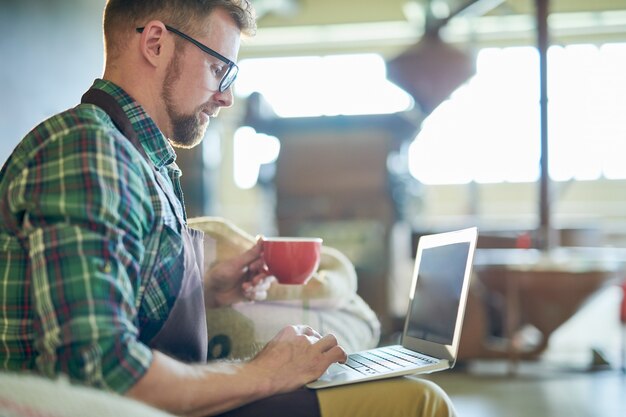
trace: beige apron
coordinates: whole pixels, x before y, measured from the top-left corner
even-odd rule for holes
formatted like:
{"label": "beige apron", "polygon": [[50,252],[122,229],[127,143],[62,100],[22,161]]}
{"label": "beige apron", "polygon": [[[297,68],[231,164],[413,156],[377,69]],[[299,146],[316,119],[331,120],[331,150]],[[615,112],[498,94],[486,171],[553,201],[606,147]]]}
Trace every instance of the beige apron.
{"label": "beige apron", "polygon": [[96,89],[91,89],[82,96],[82,103],[94,104],[104,110],[124,135],[139,151],[146,159],[153,170],[155,178],[159,186],[166,196],[173,211],[176,215],[181,226],[181,235],[183,242],[184,272],[180,290],[167,319],[159,331],[148,343],[150,347],[186,362],[206,362],[208,346],[206,316],[204,301],[203,280],[204,265],[203,258],[203,233],[188,227],[182,216],[177,210],[174,202],[177,198],[151,162],[139,141],[130,121],[121,107],[113,97],[104,91]]}

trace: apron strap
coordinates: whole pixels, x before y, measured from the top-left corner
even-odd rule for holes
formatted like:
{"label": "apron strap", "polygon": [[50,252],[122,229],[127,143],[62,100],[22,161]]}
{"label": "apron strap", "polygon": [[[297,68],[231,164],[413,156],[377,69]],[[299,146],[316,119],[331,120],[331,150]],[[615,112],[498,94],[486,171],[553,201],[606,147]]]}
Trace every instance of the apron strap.
{"label": "apron strap", "polygon": [[156,181],[166,197],[174,215],[175,215],[182,226],[186,224],[184,217],[180,214],[174,201],[177,201],[177,197],[173,195],[169,188],[164,182],[162,177],[150,159],[139,139],[128,117],[119,103],[109,94],[102,90],[92,88],[85,93],[81,99],[81,103],[86,104],[92,104],[104,110],[109,116],[115,125],[120,131],[134,146],[141,154],[148,163],[152,170]]}
{"label": "apron strap", "polygon": [[139,141],[137,134],[132,125],[128,117],[119,103],[109,94],[102,90],[92,88],[85,93],[81,99],[81,103],[95,105],[101,108],[109,115],[116,126],[123,134],[137,149],[148,162],[151,162],[144,148]]}

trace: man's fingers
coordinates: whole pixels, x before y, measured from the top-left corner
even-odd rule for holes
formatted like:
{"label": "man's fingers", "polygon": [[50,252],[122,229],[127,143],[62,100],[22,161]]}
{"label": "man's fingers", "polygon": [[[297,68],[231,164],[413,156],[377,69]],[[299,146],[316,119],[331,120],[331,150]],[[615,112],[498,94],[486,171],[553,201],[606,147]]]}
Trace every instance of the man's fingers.
{"label": "man's fingers", "polygon": [[274,280],[274,278],[266,275],[264,272],[260,274],[256,275],[249,280],[242,283],[242,287],[246,292],[251,291],[263,291],[267,292],[271,286],[271,285]]}
{"label": "man's fingers", "polygon": [[263,274],[260,274],[255,277],[254,277],[252,282],[254,283],[255,288],[256,288],[262,291],[268,291],[274,279],[273,277],[269,279],[267,275]]}
{"label": "man's fingers", "polygon": [[248,267],[251,269],[253,269],[254,262],[259,260],[259,257],[262,251],[262,245],[261,241],[257,241],[254,246],[244,252],[239,259],[239,262],[241,262],[242,267]]}
{"label": "man's fingers", "polygon": [[273,277],[269,277],[262,273],[254,277],[249,281],[242,283],[242,287],[244,295],[248,300],[255,301],[262,301],[266,299],[268,295],[268,292],[274,279]]}
{"label": "man's fingers", "polygon": [[318,346],[322,349],[322,354],[326,357],[332,362],[338,362],[342,363],[346,362],[347,358],[347,354],[343,348],[339,345],[335,335],[329,334],[320,339],[316,344]]}
{"label": "man's fingers", "polygon": [[257,258],[254,260],[248,265],[251,270],[258,271],[265,271],[266,269],[264,260],[261,258]]}
{"label": "man's fingers", "polygon": [[305,332],[307,337],[312,344],[321,350],[322,354],[332,362],[337,362],[344,363],[347,359],[347,354],[343,348],[338,344],[338,340],[333,334],[329,334],[323,337],[315,330],[307,326],[303,326]]}
{"label": "man's fingers", "polygon": [[321,334],[308,325],[298,325],[298,331],[302,334],[309,336],[313,336],[319,339],[323,338],[322,337]]}
{"label": "man's fingers", "polygon": [[336,337],[332,334],[328,334],[319,339],[318,343],[324,352],[325,351],[333,347],[334,346],[338,345],[338,342]]}
{"label": "man's fingers", "polygon": [[345,363],[347,360],[347,354],[344,349],[340,346],[336,345],[323,353],[333,362]]}

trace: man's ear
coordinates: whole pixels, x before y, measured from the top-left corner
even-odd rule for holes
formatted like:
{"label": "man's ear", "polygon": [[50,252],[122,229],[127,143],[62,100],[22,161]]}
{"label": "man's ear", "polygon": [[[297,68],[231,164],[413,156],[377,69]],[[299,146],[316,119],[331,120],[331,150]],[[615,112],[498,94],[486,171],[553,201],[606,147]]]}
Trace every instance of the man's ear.
{"label": "man's ear", "polygon": [[165,49],[165,37],[167,30],[162,22],[155,20],[147,23],[144,28],[141,34],[140,48],[142,55],[149,63],[155,67],[161,66],[164,61]]}

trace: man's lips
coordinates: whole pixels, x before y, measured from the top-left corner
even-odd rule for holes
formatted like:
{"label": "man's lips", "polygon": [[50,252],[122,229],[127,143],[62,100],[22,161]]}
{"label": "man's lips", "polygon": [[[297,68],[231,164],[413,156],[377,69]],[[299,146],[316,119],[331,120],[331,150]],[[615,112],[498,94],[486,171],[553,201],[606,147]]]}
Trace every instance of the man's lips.
{"label": "man's lips", "polygon": [[216,115],[215,113],[210,111],[211,110],[203,110],[199,113],[205,118],[207,122],[208,120],[209,122],[210,118],[214,118]]}

